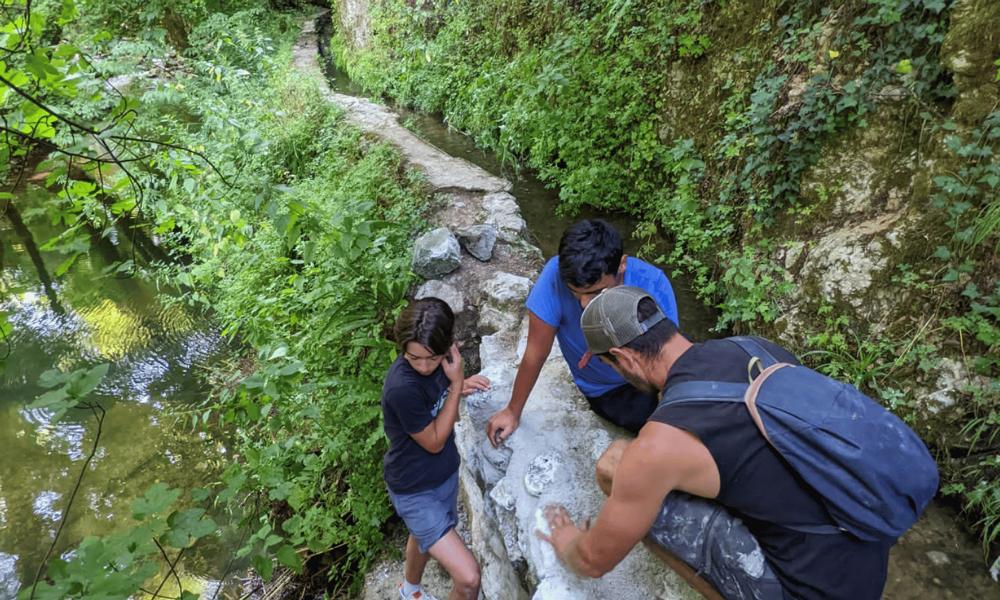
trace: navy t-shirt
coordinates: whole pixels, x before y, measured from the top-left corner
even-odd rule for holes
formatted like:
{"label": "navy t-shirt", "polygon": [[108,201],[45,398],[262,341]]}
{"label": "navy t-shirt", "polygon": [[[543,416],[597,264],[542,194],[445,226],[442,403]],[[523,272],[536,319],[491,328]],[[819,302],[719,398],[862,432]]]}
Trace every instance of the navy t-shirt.
{"label": "navy t-shirt", "polygon": [[419,375],[401,355],[391,365],[384,382],[381,401],[384,420],[384,429],[391,445],[383,460],[385,482],[391,491],[398,494],[413,493],[433,488],[444,482],[458,469],[460,460],[453,431],[440,452],[436,454],[429,452],[419,445],[410,435],[424,430],[437,416],[447,397],[450,383],[441,366],[428,376]]}
{"label": "navy t-shirt", "polygon": [[[886,580],[889,544],[862,541],[848,534],[823,535],[801,533],[788,527],[833,524],[820,496],[806,484],[760,433],[743,403],[692,402],[657,409],[650,418],[691,432],[708,448],[719,470],[720,490],[716,500],[742,519],[757,539],[789,598],[840,598],[862,600],[879,598]],[[749,357],[741,348],[725,340],[712,340],[691,346],[671,367],[664,390],[684,381],[705,380],[747,383]],[[778,346],[758,338],[765,348],[780,361],[798,364],[794,356]]]}

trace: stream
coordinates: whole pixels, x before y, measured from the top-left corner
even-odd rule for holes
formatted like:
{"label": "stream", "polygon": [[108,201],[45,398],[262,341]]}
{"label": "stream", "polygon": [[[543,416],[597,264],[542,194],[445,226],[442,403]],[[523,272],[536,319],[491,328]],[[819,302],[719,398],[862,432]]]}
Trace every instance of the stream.
{"label": "stream", "polygon": [[[225,357],[227,350],[210,320],[170,300],[169,293],[131,274],[105,271],[124,260],[142,260],[158,250],[149,239],[134,230],[115,229],[106,238],[92,230],[89,245],[64,274],[57,275],[72,254],[43,249],[46,241],[61,232],[46,215],[45,204],[49,191],[30,183],[15,192],[16,200],[0,207],[0,305],[13,327],[0,347],[0,441],[4,459],[0,465],[0,600],[12,600],[20,587],[30,584],[54,539],[73,487],[95,442],[97,423],[90,411],[76,410],[54,424],[50,411],[26,407],[44,390],[37,382],[43,372],[50,369],[69,371],[106,362],[112,367],[92,397],[107,411],[95,453],[51,554],[64,557],[86,537],[106,534],[132,524],[130,504],[156,482],[187,490],[216,481],[226,460],[226,445],[174,419],[173,412],[202,400],[209,388],[204,376],[205,368]],[[212,597],[231,554],[232,541],[211,539],[185,555],[182,579],[206,598]]]}

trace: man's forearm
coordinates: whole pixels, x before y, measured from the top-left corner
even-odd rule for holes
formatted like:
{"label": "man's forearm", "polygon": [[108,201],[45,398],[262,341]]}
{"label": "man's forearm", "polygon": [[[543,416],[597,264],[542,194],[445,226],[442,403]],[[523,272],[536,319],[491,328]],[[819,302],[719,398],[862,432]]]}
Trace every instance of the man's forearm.
{"label": "man's forearm", "polygon": [[528,398],[537,380],[544,362],[544,358],[540,359],[526,352],[519,366],[516,374],[508,407],[519,417],[522,413]]}
{"label": "man's forearm", "polygon": [[560,558],[567,568],[579,576],[591,578],[598,578],[604,575],[605,571],[598,568],[589,561],[582,549],[586,542],[589,531],[580,531],[577,535],[571,539],[561,551],[557,551]]}

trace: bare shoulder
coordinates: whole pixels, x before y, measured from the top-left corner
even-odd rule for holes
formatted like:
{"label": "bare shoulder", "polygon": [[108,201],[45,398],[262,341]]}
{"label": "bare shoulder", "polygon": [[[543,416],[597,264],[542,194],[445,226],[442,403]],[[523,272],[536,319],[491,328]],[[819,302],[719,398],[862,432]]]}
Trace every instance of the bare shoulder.
{"label": "bare shoulder", "polygon": [[690,488],[692,483],[703,482],[706,471],[718,472],[707,448],[692,434],[679,428],[659,422],[649,422],[643,428],[636,439],[630,443],[624,451],[615,476],[615,489],[624,493],[640,493],[648,487],[660,488],[667,487],[667,491],[677,488]]}

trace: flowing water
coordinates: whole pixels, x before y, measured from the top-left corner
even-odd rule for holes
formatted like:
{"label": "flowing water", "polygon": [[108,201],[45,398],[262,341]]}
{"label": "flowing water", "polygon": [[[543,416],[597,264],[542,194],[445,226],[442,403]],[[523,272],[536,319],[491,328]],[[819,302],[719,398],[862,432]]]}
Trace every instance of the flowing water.
{"label": "flowing water", "polygon": [[[56,423],[48,410],[26,408],[44,390],[37,383],[42,372],[52,369],[67,371],[109,362],[112,368],[92,397],[107,411],[95,452],[51,554],[62,557],[87,536],[99,536],[131,524],[130,503],[156,481],[187,490],[216,481],[225,457],[225,445],[176,421],[172,413],[204,398],[207,388],[203,369],[226,353],[218,334],[207,320],[178,303],[164,302],[167,293],[129,273],[109,274],[104,271],[123,260],[141,260],[158,249],[146,238],[124,229],[105,238],[93,232],[89,246],[64,274],[56,275],[70,254],[44,248],[44,243],[61,231],[50,222],[43,208],[48,191],[29,184],[10,205],[0,204],[0,310],[6,313],[14,330],[0,342],[0,485],[0,600],[13,599],[18,588],[30,583],[52,543],[79,474],[96,441],[97,420],[90,411],[76,410]],[[204,591],[213,591],[228,562],[227,542],[210,541],[208,549],[185,556],[183,577]]]}

